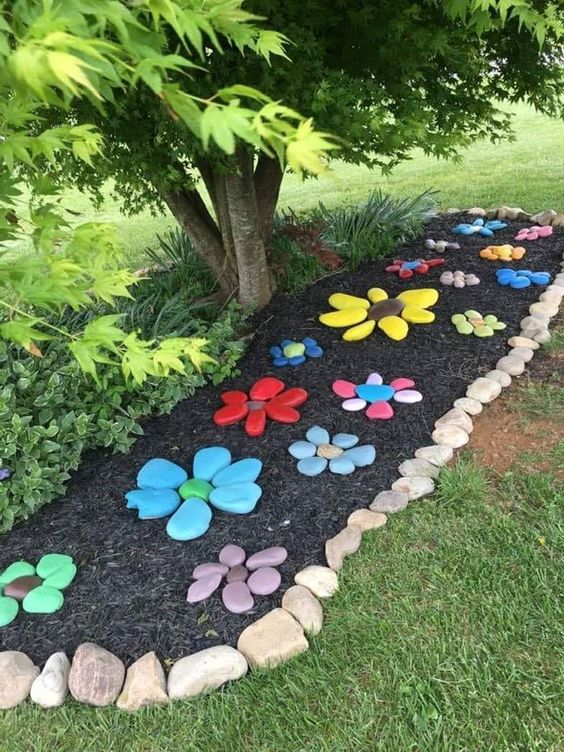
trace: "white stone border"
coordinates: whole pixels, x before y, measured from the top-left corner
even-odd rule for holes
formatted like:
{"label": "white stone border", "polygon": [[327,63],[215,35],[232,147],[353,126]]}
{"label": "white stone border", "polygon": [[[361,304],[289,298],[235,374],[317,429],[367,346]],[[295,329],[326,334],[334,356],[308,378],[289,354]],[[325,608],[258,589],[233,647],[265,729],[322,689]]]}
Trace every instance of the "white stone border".
{"label": "white stone border", "polygon": [[[453,407],[436,422],[432,437],[434,444],[417,449],[414,458],[403,461],[398,468],[401,477],[393,483],[390,490],[381,491],[367,509],[358,509],[349,516],[346,527],[326,542],[325,551],[328,566],[309,566],[295,574],[295,584],[283,595],[282,604],[244,629],[239,636],[236,649],[226,645],[211,647],[180,659],[172,666],[167,680],[162,666],[154,652],[146,653],[126,670],[122,661],[108,651],[92,643],[82,643],[77,649],[71,664],[64,653],[56,653],[48,659],[42,671],[21,651],[0,651],[0,710],[16,707],[29,696],[33,702],[46,708],[62,706],[69,692],[79,702],[100,707],[116,704],[122,710],[131,711],[158,704],[166,704],[171,699],[190,698],[219,687],[246,674],[249,669],[273,668],[309,648],[306,634],[317,634],[323,625],[323,611],[320,601],[330,597],[338,590],[338,573],[345,558],[359,549],[363,532],[385,526],[388,514],[400,512],[412,501],[432,493],[441,467],[452,459],[454,450],[466,445],[473,428],[472,418],[511,384],[512,378],[521,374],[539,346],[550,339],[549,322],[557,313],[564,295],[564,253],[559,272],[552,283],[529,308],[529,315],[522,320],[520,334],[509,338],[510,353],[498,359],[495,369],[468,385],[465,397],[455,400]],[[468,210],[473,215],[513,219],[527,219],[538,224],[564,225],[564,216],[552,210],[531,216],[517,208],[503,207],[487,212],[479,208]]]}

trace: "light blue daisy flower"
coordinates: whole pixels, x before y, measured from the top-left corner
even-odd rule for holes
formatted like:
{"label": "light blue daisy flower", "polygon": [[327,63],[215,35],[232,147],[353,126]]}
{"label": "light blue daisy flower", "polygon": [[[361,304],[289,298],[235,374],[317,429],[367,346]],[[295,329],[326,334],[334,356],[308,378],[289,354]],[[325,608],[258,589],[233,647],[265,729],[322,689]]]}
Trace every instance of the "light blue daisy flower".
{"label": "light blue daisy flower", "polygon": [[288,451],[295,458],[299,460],[297,468],[300,473],[312,477],[320,474],[327,469],[336,474],[343,475],[351,474],[356,468],[369,466],[374,462],[376,453],[373,445],[367,445],[357,446],[360,437],[352,434],[341,433],[334,435],[332,439],[327,431],[319,426],[314,426],[307,431],[305,441],[297,441],[289,446]]}

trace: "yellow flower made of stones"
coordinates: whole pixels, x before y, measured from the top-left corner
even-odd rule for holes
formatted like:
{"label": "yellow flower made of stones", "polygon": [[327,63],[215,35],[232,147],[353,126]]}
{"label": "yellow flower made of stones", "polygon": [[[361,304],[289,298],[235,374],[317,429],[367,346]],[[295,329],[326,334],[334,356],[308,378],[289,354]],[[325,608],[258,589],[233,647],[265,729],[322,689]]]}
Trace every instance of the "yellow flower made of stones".
{"label": "yellow flower made of stones", "polygon": [[344,333],[342,338],[346,341],[360,341],[372,333],[376,325],[391,339],[399,341],[407,336],[409,329],[408,324],[426,324],[434,322],[435,314],[427,310],[437,302],[439,295],[437,290],[430,288],[414,289],[402,292],[393,299],[388,298],[386,291],[380,288],[371,288],[367,294],[367,299],[343,293],[335,293],[330,296],[328,302],[336,311],[322,314],[319,318],[320,322],[332,328],[350,327]]}

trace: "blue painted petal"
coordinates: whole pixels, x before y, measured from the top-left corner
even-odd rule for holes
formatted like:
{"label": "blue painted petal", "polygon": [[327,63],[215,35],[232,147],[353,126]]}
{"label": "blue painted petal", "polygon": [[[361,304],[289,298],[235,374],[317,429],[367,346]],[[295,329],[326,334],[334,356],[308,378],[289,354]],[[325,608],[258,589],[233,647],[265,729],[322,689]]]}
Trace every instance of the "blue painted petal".
{"label": "blue painted petal", "polygon": [[359,437],[353,434],[339,433],[334,436],[331,443],[336,446],[342,449],[349,449],[357,444],[359,440]]}
{"label": "blue painted petal", "polygon": [[217,488],[212,491],[209,498],[210,503],[215,507],[223,511],[235,514],[247,514],[253,510],[262,494],[262,489],[256,483],[239,483]]}
{"label": "blue painted petal", "polygon": [[294,344],[295,344],[295,341],[290,339],[285,339],[281,341],[280,346],[283,349],[289,345]]}
{"label": "blue painted petal", "polygon": [[306,355],[311,358],[318,358],[322,357],[324,353],[323,349],[320,346],[317,345],[313,346],[308,346],[306,349]]}
{"label": "blue painted petal", "polygon": [[137,489],[129,492],[125,495],[128,509],[137,509],[138,513],[139,519],[157,519],[169,516],[177,510],[181,501],[180,497],[176,491],[172,489]]}
{"label": "blue painted petal", "polygon": [[488,229],[495,230],[503,229],[507,227],[507,223],[503,222],[499,220],[490,220],[485,223],[485,227]]}
{"label": "blue painted petal", "polygon": [[141,488],[171,488],[176,489],[189,478],[187,472],[180,466],[168,460],[159,458],[155,458],[148,461],[140,470],[137,476],[137,485]]}
{"label": "blue painted petal", "polygon": [[288,359],[286,357],[282,356],[283,357],[275,358],[273,361],[273,365],[277,367],[283,367],[288,365],[289,363]]}
{"label": "blue painted petal", "polygon": [[193,474],[195,478],[210,481],[219,471],[228,466],[231,462],[231,454],[229,450],[223,447],[216,446],[201,449],[194,455],[193,466]]}
{"label": "blue painted petal", "polygon": [[269,350],[270,355],[274,358],[276,358],[281,357],[283,353],[282,349],[278,346],[271,346]]}
{"label": "blue painted petal", "polygon": [[197,538],[204,534],[208,530],[212,517],[212,511],[207,503],[198,498],[189,498],[182,504],[176,512],[169,520],[166,527],[167,534],[172,538],[179,541],[185,541]]}
{"label": "blue painted petal", "polygon": [[221,470],[213,477],[212,484],[217,487],[237,483],[254,482],[258,477],[262,469],[262,463],[259,459],[253,458],[247,458],[236,462]]}
{"label": "blue painted petal", "polygon": [[531,277],[533,273],[529,270],[518,270],[514,273],[518,276],[521,276],[529,278],[531,278]]}
{"label": "blue painted petal", "polygon": [[352,473],[355,469],[355,464],[349,459],[343,455],[330,461],[329,466],[330,471],[336,474],[343,475],[347,475]]}
{"label": "blue painted petal", "polygon": [[328,460],[324,458],[315,456],[316,457],[311,457],[300,460],[297,465],[297,469],[300,473],[310,477],[317,476],[325,470],[328,464]]}
{"label": "blue painted petal", "polygon": [[537,272],[531,274],[530,279],[531,282],[538,285],[547,285],[551,280],[551,275],[546,272]]}
{"label": "blue painted petal", "polygon": [[378,401],[386,401],[390,400],[395,392],[394,388],[388,385],[362,384],[357,386],[355,390],[358,397],[370,403]]}
{"label": "blue painted petal", "polygon": [[311,428],[307,431],[306,436],[307,440],[317,446],[330,443],[330,436],[326,429],[316,425]]}
{"label": "blue painted petal", "polygon": [[479,235],[487,237],[493,235],[493,234],[492,230],[486,227],[481,227],[479,233]]}
{"label": "blue painted petal", "polygon": [[521,289],[531,286],[531,280],[526,277],[518,277],[516,276],[511,282],[510,284],[513,289]]}
{"label": "blue painted petal", "polygon": [[306,359],[303,354],[299,356],[294,356],[289,358],[288,361],[289,365],[292,366],[296,367],[304,363]]}
{"label": "blue painted petal", "polygon": [[318,344],[316,340],[313,338],[309,337],[305,337],[302,341],[302,343],[306,348],[310,347],[314,347]]}
{"label": "blue painted petal", "polygon": [[350,460],[357,467],[364,467],[373,464],[376,454],[375,449],[373,445],[362,445],[346,450],[342,456]]}
{"label": "blue painted petal", "polygon": [[289,453],[295,458],[299,460],[304,459],[308,457],[313,457],[316,453],[317,447],[313,444],[309,442],[305,441],[297,441],[292,443],[288,448]]}

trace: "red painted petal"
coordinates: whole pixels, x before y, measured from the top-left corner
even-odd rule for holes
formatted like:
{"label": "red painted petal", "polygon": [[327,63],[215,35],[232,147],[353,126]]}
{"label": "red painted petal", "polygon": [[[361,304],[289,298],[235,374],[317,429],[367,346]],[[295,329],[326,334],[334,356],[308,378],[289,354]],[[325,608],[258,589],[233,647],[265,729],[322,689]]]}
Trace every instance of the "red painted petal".
{"label": "red painted petal", "polygon": [[241,391],[227,391],[221,394],[221,399],[225,405],[239,404],[247,402],[248,399],[247,394]]}
{"label": "red painted petal", "polygon": [[245,430],[248,435],[252,437],[256,437],[261,435],[264,433],[266,422],[266,413],[264,408],[250,410],[245,423]]}
{"label": "red painted petal", "polygon": [[242,420],[248,414],[248,408],[246,404],[238,403],[236,404],[231,404],[221,408],[216,411],[213,417],[214,421],[217,425],[223,426],[232,425]]}
{"label": "red painted petal", "polygon": [[338,396],[345,399],[356,398],[356,384],[342,379],[338,379],[333,383],[332,388],[334,393]]}
{"label": "red painted petal", "polygon": [[251,387],[250,394],[251,400],[261,401],[270,399],[284,390],[285,384],[280,380],[273,377],[265,377],[260,379]]}
{"label": "red painted petal", "polygon": [[402,265],[395,263],[384,268],[386,272],[394,273],[399,271]]}
{"label": "red painted petal", "polygon": [[399,278],[402,279],[408,279],[412,277],[413,275],[413,271],[409,269],[400,269],[398,273]]}
{"label": "red painted petal", "polygon": [[413,388],[415,386],[415,382],[409,378],[399,377],[390,382],[390,386],[397,391]]}
{"label": "red painted petal", "polygon": [[268,402],[265,408],[269,418],[282,423],[296,423],[300,418],[300,413],[292,407],[271,402]]}
{"label": "red painted petal", "polygon": [[441,258],[437,258],[435,259],[427,260],[426,263],[429,268],[431,268],[442,265],[446,263],[446,259]]}
{"label": "red painted petal", "polygon": [[371,404],[366,411],[366,416],[370,419],[377,419],[386,420],[392,418],[394,414],[394,410],[389,404],[388,402],[379,401]]}
{"label": "red painted petal", "polygon": [[301,388],[291,388],[271,399],[269,404],[279,406],[296,407],[304,403],[308,398],[308,392]]}
{"label": "red painted petal", "polygon": [[421,263],[414,271],[418,274],[426,274],[429,270],[429,265],[425,263]]}

